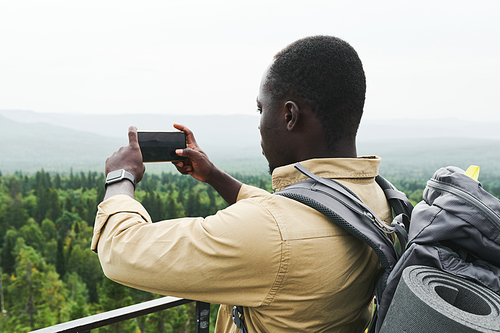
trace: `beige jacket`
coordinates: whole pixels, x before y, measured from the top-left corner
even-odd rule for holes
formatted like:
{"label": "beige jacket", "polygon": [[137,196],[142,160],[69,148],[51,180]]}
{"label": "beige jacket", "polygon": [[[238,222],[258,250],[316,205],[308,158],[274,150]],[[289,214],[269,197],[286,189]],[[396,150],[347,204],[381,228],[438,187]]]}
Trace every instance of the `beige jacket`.
{"label": "beige jacket", "polygon": [[[222,304],[215,332],[238,332],[231,318],[232,305],[244,305],[245,321],[249,332],[361,332],[367,325],[371,317],[373,295],[377,278],[381,272],[377,257],[371,249],[320,213],[293,200],[272,194],[254,187],[243,185],[236,203],[212,216],[205,218],[184,218],[153,223],[141,204],[125,195],[114,196],[99,205],[91,248],[97,252],[106,276],[120,283],[136,288],[161,294]],[[379,157],[353,159],[318,159],[301,162],[305,167],[319,176],[335,179],[353,191],[383,220],[391,221],[391,213],[383,192],[373,179],[378,173]],[[290,165],[276,169],[273,175],[273,187],[277,190],[304,179],[303,175]]]}

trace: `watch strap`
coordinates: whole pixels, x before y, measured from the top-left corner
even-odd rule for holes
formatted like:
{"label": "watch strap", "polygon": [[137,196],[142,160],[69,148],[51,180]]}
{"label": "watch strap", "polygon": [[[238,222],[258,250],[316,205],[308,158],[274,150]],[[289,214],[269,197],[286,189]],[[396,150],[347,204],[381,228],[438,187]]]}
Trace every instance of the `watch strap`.
{"label": "watch strap", "polygon": [[119,182],[125,179],[129,180],[134,185],[134,189],[135,189],[136,183],[135,177],[130,173],[123,169],[119,169],[108,173],[105,184],[105,186],[115,183]]}

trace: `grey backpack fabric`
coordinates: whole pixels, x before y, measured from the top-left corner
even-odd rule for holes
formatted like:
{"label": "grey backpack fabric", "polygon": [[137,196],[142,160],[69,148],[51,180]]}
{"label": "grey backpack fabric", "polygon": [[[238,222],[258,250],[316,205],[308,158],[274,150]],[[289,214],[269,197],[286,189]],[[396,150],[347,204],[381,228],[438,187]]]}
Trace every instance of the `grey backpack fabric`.
{"label": "grey backpack fabric", "polygon": [[409,241],[406,250],[388,277],[387,286],[379,302],[376,332],[380,329],[404,269],[409,266],[418,265],[433,267],[450,274],[479,284],[500,295],[500,201],[482,188],[480,183],[465,175],[462,169],[455,167],[446,167],[438,170],[428,182],[423,194],[423,200],[415,206],[411,218],[409,233]]}

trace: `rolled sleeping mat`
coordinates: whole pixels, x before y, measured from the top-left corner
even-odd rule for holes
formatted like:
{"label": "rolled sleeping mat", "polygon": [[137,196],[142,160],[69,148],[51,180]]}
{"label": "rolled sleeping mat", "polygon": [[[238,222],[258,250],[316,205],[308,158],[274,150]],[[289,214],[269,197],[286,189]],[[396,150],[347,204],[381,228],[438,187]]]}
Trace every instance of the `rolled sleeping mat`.
{"label": "rolled sleeping mat", "polygon": [[404,332],[409,333],[440,332],[500,332],[500,295],[482,286],[469,281],[449,274],[434,268],[423,266],[408,266],[403,272],[392,301],[380,330],[380,333]]}

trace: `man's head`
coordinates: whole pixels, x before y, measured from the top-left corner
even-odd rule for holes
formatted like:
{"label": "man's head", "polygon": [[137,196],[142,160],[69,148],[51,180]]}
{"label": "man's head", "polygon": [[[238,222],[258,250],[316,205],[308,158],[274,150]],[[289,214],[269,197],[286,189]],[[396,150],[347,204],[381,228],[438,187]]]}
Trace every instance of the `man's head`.
{"label": "man's head", "polygon": [[268,113],[263,112],[261,120],[261,130],[263,151],[270,165],[271,172],[276,167],[296,162],[306,158],[331,157],[355,157],[355,137],[363,111],[366,87],[365,77],[362,64],[355,50],[343,40],[329,36],[315,36],[297,40],[278,53],[264,75],[258,98],[259,107],[266,106]]}

